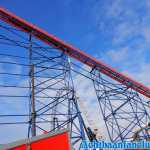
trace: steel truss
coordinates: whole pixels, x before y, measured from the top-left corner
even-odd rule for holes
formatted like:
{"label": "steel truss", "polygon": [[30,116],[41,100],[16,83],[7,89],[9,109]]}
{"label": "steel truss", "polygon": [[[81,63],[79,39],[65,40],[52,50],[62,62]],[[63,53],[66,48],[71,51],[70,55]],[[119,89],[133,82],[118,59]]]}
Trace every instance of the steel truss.
{"label": "steel truss", "polygon": [[[3,112],[0,116],[0,125],[26,125],[28,133],[28,137],[43,133],[44,132],[52,132],[64,128],[69,128],[72,142],[74,145],[88,137],[85,125],[78,106],[71,71],[73,71],[93,81],[94,86],[98,101],[98,104],[104,120],[110,140],[113,141],[135,140],[134,136],[138,134],[139,138],[142,139],[149,138],[149,133],[143,129],[150,121],[150,111],[149,107],[150,89],[142,84],[137,82],[130,78],[99,61],[78,49],[66,43],[46,32],[9,12],[0,7],[0,19],[3,21],[0,25],[0,43],[1,47],[0,58],[0,62],[2,69],[0,65],[0,77],[2,82],[0,82],[0,98],[2,107],[0,111]],[[13,101],[12,103],[8,102],[6,106],[20,103],[21,110],[17,108],[18,111],[11,112],[11,108],[4,109],[3,105],[3,101]],[[92,68],[91,72],[85,68],[79,69],[80,68],[68,60],[70,57],[87,66]],[[76,69],[71,67],[71,65],[75,65]],[[19,65],[22,69],[17,69]]]}
{"label": "steel truss", "polygon": [[[26,108],[26,114],[15,113],[5,114],[6,115],[1,114],[0,117],[7,118],[0,122],[0,125],[19,124],[28,124],[28,129],[27,133],[28,137],[35,136],[44,132],[54,132],[54,131],[66,128],[69,130],[72,143],[75,147],[79,146],[79,143],[86,138],[85,135],[85,126],[80,112],[78,106],[71,73],[69,58],[65,53],[60,51],[56,48],[48,47],[33,37],[32,34],[22,34],[22,31],[16,29],[3,23],[0,24],[1,29],[0,38],[0,43],[2,50],[0,54],[1,58],[0,64],[5,66],[14,68],[20,66],[23,71],[20,73],[12,73],[9,69],[4,72],[0,72],[1,80],[8,80],[8,82],[0,85],[1,89],[2,87],[5,92],[9,87],[12,91],[12,88],[16,90],[25,88],[26,92],[19,92],[19,94],[9,94],[12,92],[7,92],[7,94],[1,94],[0,99],[15,100],[20,99],[20,101],[26,101],[28,104],[28,108]],[[12,81],[17,77],[21,78],[15,80],[19,83],[22,78],[26,80],[26,84],[23,86],[17,83],[11,84],[9,77]],[[11,122],[6,121],[8,117],[9,118],[13,118],[15,120]],[[17,119],[18,117],[22,117],[21,119]],[[17,55],[13,54],[17,52]],[[1,59],[4,58],[4,60]]]}
{"label": "steel truss", "polygon": [[146,100],[145,98],[140,95],[135,91],[127,87],[112,80],[101,73],[94,68],[91,72],[91,78],[92,78],[97,97],[99,104],[100,109],[104,120],[110,140],[114,142],[115,141],[119,141],[134,140],[137,133],[137,131],[141,131],[140,135],[138,135],[140,140],[141,139],[147,139],[150,137],[149,132],[144,132],[146,131],[142,130],[150,121],[149,99]]}

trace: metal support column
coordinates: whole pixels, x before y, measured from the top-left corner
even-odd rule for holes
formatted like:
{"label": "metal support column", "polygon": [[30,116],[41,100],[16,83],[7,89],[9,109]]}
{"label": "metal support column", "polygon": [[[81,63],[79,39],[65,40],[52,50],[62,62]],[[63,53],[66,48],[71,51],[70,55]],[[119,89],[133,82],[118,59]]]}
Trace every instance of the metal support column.
{"label": "metal support column", "polygon": [[31,117],[31,121],[30,119],[31,125],[31,132],[32,136],[36,136],[36,116],[35,101],[35,91],[34,86],[35,88],[34,77],[34,65],[32,61],[32,34],[30,34],[29,37],[29,43],[30,41],[29,50],[29,60],[30,66],[29,70],[30,69],[29,73],[30,81],[30,93],[31,91],[30,96],[30,102],[31,102],[29,107],[31,107],[31,115],[30,113]]}

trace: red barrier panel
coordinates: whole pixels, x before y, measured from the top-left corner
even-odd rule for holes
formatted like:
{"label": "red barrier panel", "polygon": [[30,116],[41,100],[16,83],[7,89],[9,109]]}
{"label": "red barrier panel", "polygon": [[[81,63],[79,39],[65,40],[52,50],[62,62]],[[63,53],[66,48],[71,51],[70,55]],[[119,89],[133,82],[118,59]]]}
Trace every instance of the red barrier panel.
{"label": "red barrier panel", "polygon": [[5,145],[1,147],[0,148],[2,150],[70,150],[70,145],[69,136],[68,132],[63,130],[64,131],[60,131],[53,134],[48,133],[43,135],[37,136],[30,139],[23,140],[16,142]]}

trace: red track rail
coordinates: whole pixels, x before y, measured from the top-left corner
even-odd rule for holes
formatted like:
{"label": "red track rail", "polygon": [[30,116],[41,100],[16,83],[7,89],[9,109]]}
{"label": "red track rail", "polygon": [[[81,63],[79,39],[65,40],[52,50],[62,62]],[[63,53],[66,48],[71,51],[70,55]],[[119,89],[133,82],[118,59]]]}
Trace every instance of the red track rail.
{"label": "red track rail", "polygon": [[149,98],[150,98],[150,88],[149,88],[138,82],[117,71],[109,66],[98,60],[97,60],[89,55],[78,49],[68,44],[54,36],[48,33],[32,24],[15,15],[0,7],[0,19],[17,28],[25,32],[30,33],[34,36],[47,44],[59,49],[62,51],[63,51],[69,56],[91,67],[91,68],[95,68],[101,72],[102,73],[117,81],[126,86],[129,88],[133,89],[138,92]]}

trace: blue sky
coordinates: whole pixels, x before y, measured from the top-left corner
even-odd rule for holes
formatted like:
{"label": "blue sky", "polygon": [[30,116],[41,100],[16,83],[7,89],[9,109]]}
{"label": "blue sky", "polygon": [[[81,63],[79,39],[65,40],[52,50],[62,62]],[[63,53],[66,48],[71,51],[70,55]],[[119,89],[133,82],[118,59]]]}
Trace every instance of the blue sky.
{"label": "blue sky", "polygon": [[84,51],[104,61],[108,64],[128,74],[138,80],[145,83],[150,81],[148,81],[143,78],[148,78],[147,75],[144,76],[143,74],[148,74],[150,66],[150,61],[149,56],[150,52],[149,48],[150,42],[150,1],[148,0],[139,1],[135,0],[104,0],[106,1],[98,0],[57,0],[53,1],[49,0],[15,0],[11,1],[5,0],[1,0],[0,5],[11,11],[16,14],[44,29],[50,33],[57,36],[65,41],[70,43]]}
{"label": "blue sky", "polygon": [[[149,86],[150,86],[150,76],[149,78],[150,70],[150,0],[144,0],[140,1],[136,0],[53,0],[12,0],[14,1],[6,0],[0,0],[0,6],[1,6],[32,23],[42,28],[50,33],[75,46],[95,57],[114,67],[120,71],[125,73],[137,80]],[[86,98],[87,96],[93,98],[94,93],[91,89],[91,83],[86,81],[78,88],[81,93],[90,93],[90,95],[83,95],[80,97]],[[84,80],[77,76],[75,80],[80,82]],[[16,131],[13,131],[15,135]],[[93,111],[91,108],[91,112]]]}

